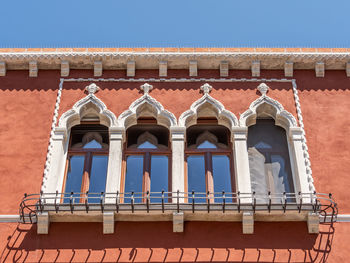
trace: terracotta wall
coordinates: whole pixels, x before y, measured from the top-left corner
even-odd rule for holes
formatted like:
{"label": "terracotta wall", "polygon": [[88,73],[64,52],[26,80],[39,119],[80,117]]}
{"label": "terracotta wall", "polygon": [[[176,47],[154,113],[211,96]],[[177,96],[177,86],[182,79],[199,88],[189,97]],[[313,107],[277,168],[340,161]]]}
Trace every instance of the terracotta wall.
{"label": "terracotta wall", "polygon": [[[11,262],[16,260],[30,262],[52,262],[55,258],[57,262],[104,261],[168,261],[220,261],[255,262],[259,260],[265,262],[309,262],[321,262],[322,257],[329,256],[328,262],[338,262],[347,256],[346,246],[349,242],[350,227],[349,223],[336,224],[335,229],[325,226],[325,230],[318,236],[307,234],[306,223],[257,223],[255,234],[251,236],[241,235],[241,225],[224,223],[186,223],[184,234],[175,234],[171,232],[171,223],[117,223],[115,234],[110,236],[102,235],[102,224],[51,224],[49,236],[36,236],[35,227],[12,224],[0,224],[0,262]],[[52,119],[60,76],[58,71],[39,71],[39,78],[28,78],[28,71],[8,71],[6,77],[0,77],[0,145],[0,214],[17,214],[20,200],[24,193],[35,193],[40,191]],[[326,71],[326,78],[316,78],[314,71],[296,71],[295,76],[298,86],[316,188],[318,192],[332,192],[339,205],[340,213],[350,213],[350,206],[347,201],[347,192],[350,185],[350,178],[347,174],[350,169],[350,146],[348,118],[347,114],[350,109],[350,78],[347,78],[344,71]],[[200,97],[199,88],[202,83],[151,83],[154,87],[150,94],[178,118],[196,100]],[[259,83],[210,83],[214,88],[210,95],[223,103],[225,107],[239,117],[260,94],[255,90]],[[116,116],[126,110],[133,101],[142,95],[139,91],[139,86],[144,83],[117,83],[99,82],[101,90],[96,94]],[[290,83],[268,83],[270,90],[268,95],[282,103],[286,109],[296,116],[296,111]],[[61,103],[60,114],[72,107],[75,102],[86,95],[82,89],[90,83],[65,83]],[[262,78],[285,78],[282,71],[262,71]],[[215,70],[199,70],[199,77],[218,78],[220,73]],[[70,77],[92,77],[92,71],[71,70]],[[188,77],[188,70],[168,70],[168,77]],[[158,77],[158,71],[140,71],[136,73],[136,78]],[[230,77],[241,78],[251,78],[250,71],[230,71]],[[104,77],[125,77],[125,71],[104,71]],[[330,240],[329,245],[323,242]]]}

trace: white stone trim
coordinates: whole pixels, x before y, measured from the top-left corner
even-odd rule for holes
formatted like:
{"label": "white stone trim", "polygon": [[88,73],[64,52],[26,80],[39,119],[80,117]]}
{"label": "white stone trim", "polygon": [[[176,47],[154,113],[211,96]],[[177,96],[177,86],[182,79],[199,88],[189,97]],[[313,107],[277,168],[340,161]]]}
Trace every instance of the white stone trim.
{"label": "white stone trim", "polygon": [[[65,161],[67,157],[68,135],[71,127],[79,124],[85,112],[89,112],[89,105],[94,105],[94,113],[98,115],[101,124],[108,126],[110,130],[117,126],[117,119],[113,113],[109,111],[104,103],[94,95],[98,88],[94,83],[86,87],[89,92],[87,96],[75,103],[71,109],[61,115],[57,128],[55,125],[58,115],[59,102],[56,106],[48,153],[48,158],[47,163],[51,164],[52,159],[56,161],[50,166],[49,164],[45,169],[42,190],[47,193],[53,193],[56,191],[61,191],[63,183],[64,175]],[[108,168],[107,177],[107,182],[111,180],[110,178],[115,177],[118,171]],[[109,160],[114,157],[113,153],[119,153],[113,149],[110,149]],[[60,100],[64,79],[61,79],[59,98],[58,100]]]}
{"label": "white stone trim", "polygon": [[102,117],[106,117],[100,119],[101,124],[111,127],[117,126],[117,119],[115,115],[110,111],[109,111],[104,103],[92,93],[91,93],[85,97],[74,104],[74,106],[60,117],[58,127],[70,129],[74,125],[80,124],[80,119],[82,112],[83,107],[90,103],[95,105],[99,111],[98,114]]}
{"label": "white stone trim", "polygon": [[273,99],[265,94],[264,94],[250,104],[249,109],[247,110],[242,114],[241,114],[239,122],[241,127],[249,126],[255,124],[255,120],[257,116],[257,112],[255,111],[259,108],[258,107],[266,103],[267,104],[272,106],[276,111],[275,116],[270,116],[275,119],[277,125],[281,126],[286,129],[289,129],[289,127],[297,127],[297,123],[296,120],[292,114],[285,110],[281,104],[277,101]]}
{"label": "white stone trim", "polygon": [[305,130],[303,120],[301,108],[300,99],[299,99],[297,87],[296,80],[292,79],[292,85],[294,98],[299,124],[300,127],[302,132],[302,147],[304,155],[305,164],[306,168],[307,179],[309,184],[309,190],[311,191],[315,191],[315,188],[313,182],[312,172],[310,159],[308,149]]}
{"label": "white stone trim", "polygon": [[[267,108],[262,114],[272,117],[275,121],[275,124],[282,127],[286,130],[290,155],[295,191],[304,193],[313,192],[314,188],[310,183],[310,176],[308,173],[307,160],[305,154],[305,149],[303,146],[305,133],[302,127],[298,127],[297,121],[292,114],[285,110],[279,102],[266,95],[267,89],[261,90],[262,95],[251,104],[248,110],[243,113],[240,118],[240,127],[247,127],[255,124],[258,116],[257,109],[261,106],[265,104],[272,106],[272,108]],[[295,100],[298,99],[296,91],[293,86],[293,92]],[[299,112],[298,117],[300,116],[302,121],[299,99],[298,101],[299,105]],[[298,107],[296,104],[297,112],[298,114]],[[306,202],[311,201],[305,199]],[[258,86],[261,87],[262,83]]]}
{"label": "white stone trim", "polygon": [[204,91],[204,95],[190,106],[190,109],[182,113],[179,119],[179,126],[184,127],[188,127],[197,123],[198,110],[206,104],[207,104],[213,107],[214,109],[213,113],[216,115],[219,124],[225,126],[231,130],[233,126],[238,126],[238,120],[236,116],[231,112],[225,109],[224,105],[220,102],[209,95],[209,91],[207,92]]}
{"label": "white stone trim", "polygon": [[157,120],[159,124],[169,128],[177,125],[177,120],[173,113],[169,112],[170,111],[165,110],[161,103],[148,94],[146,91],[145,94],[136,100],[130,105],[128,110],[124,111],[118,118],[118,122],[120,127],[124,127],[126,129],[133,125],[137,123],[137,119],[140,115],[139,109],[144,105],[149,105],[153,111],[153,112],[148,113],[153,115]]}
{"label": "white stone trim", "polygon": [[[309,185],[314,190],[310,164],[308,158],[308,153],[306,144],[304,127],[302,117],[296,83],[295,79],[268,79],[260,78],[262,79],[253,78],[249,79],[241,78],[243,79],[232,78],[228,79],[218,78],[203,78],[199,79],[189,78],[182,78],[178,79],[174,78],[168,79],[157,78],[159,79],[150,78],[146,79],[142,78],[137,79],[129,78],[131,79],[117,78],[72,78],[68,79],[61,79],[58,92],[54,113],[52,127],[49,144],[47,158],[45,166],[43,184],[42,189],[45,190],[45,182],[47,178],[52,156],[52,149],[53,135],[56,134],[55,138],[63,137],[67,136],[64,132],[57,128],[55,129],[56,122],[57,122],[60,100],[64,82],[91,82],[95,81],[108,82],[143,82],[147,81],[152,82],[206,82],[279,82],[292,83],[294,96],[300,128],[302,129],[304,158],[307,169]],[[185,130],[184,127],[178,127],[175,116],[172,116],[173,120],[173,126],[171,129],[173,148],[177,148],[178,150],[177,159],[183,159]],[[117,138],[118,144],[118,149],[117,154],[121,156],[122,152],[123,133],[124,133],[122,125],[119,124],[119,118],[116,127],[117,131],[113,136]],[[136,106],[146,102],[150,103],[152,100],[150,94],[146,94],[134,102],[132,107],[124,113],[129,112],[128,114],[136,114]],[[173,190],[178,189],[182,192],[183,183],[178,184],[173,178]],[[183,172],[183,165],[177,169],[174,167],[174,163],[178,163],[173,161],[173,171],[178,170]],[[237,131],[236,139],[240,138],[241,131]],[[163,107],[158,105],[158,111],[162,111]],[[197,101],[203,100],[205,96],[210,96],[207,94]],[[178,128],[182,131],[177,132]],[[117,185],[115,189],[120,188]],[[238,126],[238,122],[234,126]],[[174,147],[175,143],[178,146]],[[110,130],[111,135],[112,137],[111,128]]]}
{"label": "white stone trim", "polygon": [[63,87],[64,79],[60,79],[59,87],[57,92],[57,96],[54,110],[52,119],[50,136],[49,141],[47,153],[46,160],[44,168],[43,179],[41,190],[44,191],[46,187],[46,182],[48,178],[48,173],[50,169],[52,154],[53,142],[54,130],[57,122],[59,111],[60,104],[61,100],[62,91]]}

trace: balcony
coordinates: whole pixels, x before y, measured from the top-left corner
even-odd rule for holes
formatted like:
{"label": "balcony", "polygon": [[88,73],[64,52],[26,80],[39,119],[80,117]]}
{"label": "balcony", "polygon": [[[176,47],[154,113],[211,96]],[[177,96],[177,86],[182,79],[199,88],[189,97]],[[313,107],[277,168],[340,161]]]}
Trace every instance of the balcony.
{"label": "balcony", "polygon": [[331,194],[311,193],[294,193],[268,194],[222,192],[218,193],[180,192],[164,192],[124,193],[88,193],[45,193],[25,195],[20,204],[20,218],[22,223],[38,223],[38,233],[48,233],[49,222],[103,222],[104,228],[104,233],[114,233],[114,221],[173,221],[173,232],[183,232],[184,221],[208,221],[243,222],[243,233],[250,234],[254,231],[254,221],[307,221],[309,233],[318,233],[318,226],[320,219],[333,223],[336,219],[337,211],[337,206]]}

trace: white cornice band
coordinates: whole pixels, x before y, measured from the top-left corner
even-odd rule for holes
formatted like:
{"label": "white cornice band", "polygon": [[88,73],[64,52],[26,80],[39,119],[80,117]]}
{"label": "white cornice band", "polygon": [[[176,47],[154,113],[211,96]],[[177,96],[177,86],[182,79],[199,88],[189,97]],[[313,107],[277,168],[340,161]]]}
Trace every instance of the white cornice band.
{"label": "white cornice band", "polygon": [[104,69],[127,69],[127,62],[131,60],[135,62],[136,69],[159,69],[159,61],[166,61],[168,69],[189,69],[190,62],[196,61],[199,69],[219,69],[222,61],[227,62],[230,69],[247,70],[251,69],[252,62],[260,61],[261,69],[275,69],[284,70],[285,63],[293,62],[293,69],[314,69],[317,62],[323,62],[326,69],[341,70],[345,70],[347,64],[350,60],[350,53],[348,52],[282,52],[7,52],[0,52],[0,61],[5,62],[8,70],[19,70],[28,69],[28,63],[33,60],[37,61],[39,69],[61,69],[61,61],[66,61],[69,65],[71,69],[93,69],[95,60],[101,61]]}

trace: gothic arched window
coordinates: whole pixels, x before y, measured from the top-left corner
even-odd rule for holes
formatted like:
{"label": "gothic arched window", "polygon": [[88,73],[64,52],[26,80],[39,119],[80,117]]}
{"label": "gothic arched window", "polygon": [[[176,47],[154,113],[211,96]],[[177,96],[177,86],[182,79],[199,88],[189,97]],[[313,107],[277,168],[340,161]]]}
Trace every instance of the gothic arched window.
{"label": "gothic arched window", "polygon": [[294,187],[289,153],[286,132],[283,128],[275,125],[274,119],[257,119],[256,124],[249,127],[248,130],[248,141],[247,141],[249,160],[250,171],[252,190],[259,194],[266,194],[270,191],[272,194],[279,193],[294,193]]}
{"label": "gothic arched window", "polygon": [[160,203],[163,190],[166,197],[163,201],[168,202],[168,191],[170,191],[170,165],[169,163],[171,151],[169,148],[169,130],[163,126],[157,125],[155,119],[139,119],[137,124],[127,129],[127,137],[124,161],[125,160],[123,187],[124,197],[124,202],[131,202],[131,193],[134,192],[134,202],[145,202],[147,195],[147,191],[150,195],[150,201],[153,203]]}
{"label": "gothic arched window", "polygon": [[[79,202],[79,197],[89,191],[89,202],[99,202],[100,193],[105,191],[108,162],[109,143],[108,132],[108,128],[105,126],[97,124],[82,124],[72,127],[70,140],[69,144],[67,165],[65,182],[63,188],[65,193],[65,197],[70,196],[72,192],[76,202]],[[64,202],[69,202],[69,199],[65,198]]]}
{"label": "gothic arched window", "polygon": [[230,141],[229,131],[226,127],[208,122],[208,120],[197,120],[197,125],[192,126],[187,129],[186,136],[187,140],[185,154],[186,152],[187,174],[187,190],[189,193],[189,201],[192,202],[191,193],[194,192],[195,196],[195,202],[207,202],[207,195],[209,198],[210,202],[222,202],[222,192],[224,191],[227,197],[226,202],[232,202],[232,192],[234,192],[233,182],[232,153]]}

